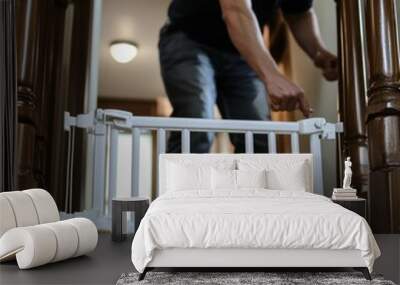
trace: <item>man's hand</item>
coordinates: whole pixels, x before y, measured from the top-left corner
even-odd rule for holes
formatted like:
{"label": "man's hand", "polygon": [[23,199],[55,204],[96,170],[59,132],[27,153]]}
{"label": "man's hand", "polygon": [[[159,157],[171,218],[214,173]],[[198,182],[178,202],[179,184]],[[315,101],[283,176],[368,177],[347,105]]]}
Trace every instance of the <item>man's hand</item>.
{"label": "man's hand", "polygon": [[314,65],[321,69],[324,77],[329,81],[333,81],[338,79],[338,60],[336,56],[328,51],[324,49],[317,51],[314,57]]}
{"label": "man's hand", "polygon": [[279,72],[277,66],[270,53],[266,47],[255,15],[251,7],[252,3],[250,0],[219,0],[220,5],[223,13],[223,18],[226,24],[231,40],[240,53],[257,74],[263,81],[269,94],[270,103],[272,110],[281,111],[285,110],[290,111],[300,109],[306,118],[310,115],[310,108],[308,103],[304,96],[304,91],[281,74]]}
{"label": "man's hand", "polygon": [[293,111],[299,109],[307,119],[312,111],[308,102],[304,95],[304,90],[281,74],[277,72],[275,73],[269,74],[268,78],[264,81],[268,92],[270,103],[272,110],[277,111]]}
{"label": "man's hand", "polygon": [[338,62],[337,57],[325,48],[321,37],[317,18],[313,9],[312,8],[306,12],[299,14],[288,14],[284,16],[297,42],[300,46],[309,56],[314,62],[315,66],[321,69],[324,76],[328,81],[338,80]]}

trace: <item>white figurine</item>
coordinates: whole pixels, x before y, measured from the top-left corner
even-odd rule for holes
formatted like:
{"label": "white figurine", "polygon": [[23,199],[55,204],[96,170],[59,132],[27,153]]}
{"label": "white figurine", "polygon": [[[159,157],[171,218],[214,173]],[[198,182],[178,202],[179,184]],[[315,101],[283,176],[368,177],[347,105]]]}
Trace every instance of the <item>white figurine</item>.
{"label": "white figurine", "polygon": [[350,157],[347,157],[346,161],[344,162],[345,166],[344,176],[343,185],[343,189],[352,189],[351,185],[352,173],[352,168],[351,170],[352,162],[350,161]]}

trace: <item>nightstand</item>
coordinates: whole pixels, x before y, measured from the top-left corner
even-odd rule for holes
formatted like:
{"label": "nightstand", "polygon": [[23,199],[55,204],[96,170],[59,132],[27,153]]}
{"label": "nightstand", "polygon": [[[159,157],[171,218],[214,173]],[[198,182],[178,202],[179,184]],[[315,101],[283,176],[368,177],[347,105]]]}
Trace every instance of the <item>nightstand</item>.
{"label": "nightstand", "polygon": [[352,199],[332,199],[333,202],[338,204],[344,207],[345,208],[350,210],[356,213],[366,219],[367,208],[366,199],[362,198],[356,198]]}
{"label": "nightstand", "polygon": [[132,197],[128,198],[114,198],[112,201],[112,241],[123,241],[126,237],[125,233],[124,235],[122,230],[126,229],[126,215],[124,215],[124,212],[135,212],[135,233],[141,220],[145,214],[149,206],[149,199],[141,197]]}

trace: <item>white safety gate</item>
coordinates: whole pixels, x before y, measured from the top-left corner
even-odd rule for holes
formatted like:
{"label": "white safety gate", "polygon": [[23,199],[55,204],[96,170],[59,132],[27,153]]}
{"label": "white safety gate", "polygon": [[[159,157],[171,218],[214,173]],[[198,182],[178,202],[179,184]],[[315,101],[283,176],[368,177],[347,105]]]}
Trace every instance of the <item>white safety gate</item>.
{"label": "white safety gate", "polygon": [[300,135],[309,135],[309,151],[313,154],[314,164],[314,193],[323,194],[321,139],[335,139],[338,132],[342,132],[342,123],[329,123],[323,118],[313,118],[292,122],[233,120],[154,117],[135,116],[131,113],[119,110],[104,109],[97,109],[96,112],[78,115],[74,117],[67,112],[65,113],[64,128],[69,133],[68,148],[68,160],[66,194],[66,201],[70,201],[72,197],[72,174],[74,162],[73,160],[75,129],[80,128],[86,129],[94,138],[94,145],[92,193],[92,208],[80,214],[85,215],[95,221],[99,228],[110,228],[111,199],[116,196],[118,152],[118,137],[121,132],[132,134],[131,196],[138,196],[139,191],[140,147],[140,135],[151,130],[156,131],[157,147],[157,156],[166,152],[167,136],[169,131],[181,131],[181,145],[182,153],[190,153],[190,140],[191,132],[240,133],[245,134],[245,153],[253,153],[254,145],[254,134],[268,134],[268,141],[269,153],[277,153],[276,134],[290,135],[292,153],[300,153]]}

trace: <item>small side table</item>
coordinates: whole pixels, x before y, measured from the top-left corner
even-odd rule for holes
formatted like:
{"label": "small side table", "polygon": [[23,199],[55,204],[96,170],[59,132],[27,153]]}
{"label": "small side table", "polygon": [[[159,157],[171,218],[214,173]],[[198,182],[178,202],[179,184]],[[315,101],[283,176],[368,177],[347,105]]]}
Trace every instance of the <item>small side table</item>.
{"label": "small side table", "polygon": [[333,202],[338,204],[345,208],[350,210],[356,213],[366,219],[367,217],[367,208],[366,199],[362,198],[356,198],[352,199],[332,199]]}
{"label": "small side table", "polygon": [[126,237],[122,230],[126,228],[126,215],[124,215],[124,212],[135,212],[135,233],[141,220],[145,214],[149,206],[149,199],[141,197],[130,197],[128,198],[114,198],[112,201],[112,241],[123,241]]}

